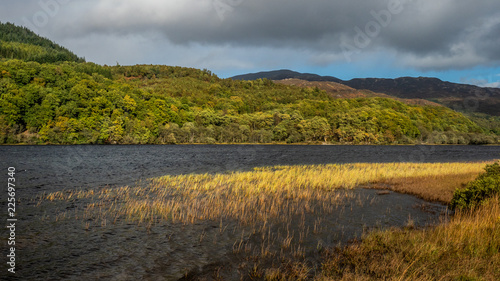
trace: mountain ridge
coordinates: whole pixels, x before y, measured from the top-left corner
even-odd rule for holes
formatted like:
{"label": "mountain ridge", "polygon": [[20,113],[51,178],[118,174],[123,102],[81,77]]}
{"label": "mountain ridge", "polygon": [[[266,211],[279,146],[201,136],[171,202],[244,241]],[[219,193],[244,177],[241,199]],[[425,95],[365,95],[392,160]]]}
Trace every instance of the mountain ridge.
{"label": "mountain ridge", "polygon": [[399,98],[410,99],[423,99],[438,103],[458,111],[485,113],[491,115],[500,116],[500,88],[488,88],[471,85],[448,82],[434,77],[401,77],[393,79],[389,78],[356,78],[349,80],[342,80],[332,76],[322,76],[315,74],[297,72],[289,70],[276,70],[238,75],[230,78],[237,80],[243,80],[268,79],[272,80],[295,79],[299,79],[309,81],[323,81],[340,83],[358,90],[368,90],[375,92],[382,93]]}
{"label": "mountain ridge", "polygon": [[282,69],[275,71],[265,71],[234,76],[230,78],[234,80],[255,80],[261,78],[266,78],[270,80],[281,80],[290,78],[294,78],[309,81],[323,81],[334,82],[338,83],[344,81],[335,77],[329,76],[321,76],[316,74],[308,73],[301,73],[294,71],[286,69]]}

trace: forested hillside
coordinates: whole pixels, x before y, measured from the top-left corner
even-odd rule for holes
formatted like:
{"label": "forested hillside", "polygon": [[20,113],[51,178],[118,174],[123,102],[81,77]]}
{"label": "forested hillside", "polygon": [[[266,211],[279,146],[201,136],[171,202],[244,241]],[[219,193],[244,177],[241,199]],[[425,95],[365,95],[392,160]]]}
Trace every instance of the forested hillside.
{"label": "forested hillside", "polygon": [[424,99],[429,101],[436,102],[453,109],[468,114],[483,113],[494,116],[500,116],[500,88],[490,88],[464,84],[460,84],[443,81],[437,78],[417,77],[402,77],[394,79],[368,78],[357,78],[346,81],[330,76],[321,76],[313,74],[296,72],[288,70],[278,70],[246,74],[231,77],[237,80],[251,80],[268,78],[272,80],[295,79],[299,79],[314,82],[333,82],[342,84],[358,90],[367,90],[392,96],[393,98],[414,99]]}
{"label": "forested hillside", "polygon": [[319,89],[278,84],[270,80],[239,81],[219,78],[209,71],[189,68],[151,65],[121,66],[103,66],[86,62],[68,50],[22,27],[0,23],[0,144],[26,143],[31,144],[126,144],[221,143],[298,143],[315,142],[363,144],[434,143],[484,144],[498,142],[498,119],[475,114],[471,119],[450,109],[440,106],[406,104],[390,98],[372,97],[343,99]]}
{"label": "forested hillside", "polygon": [[220,79],[209,71],[169,66],[102,66],[91,63],[66,62],[53,64],[43,64],[18,60],[2,60],[0,66],[0,143],[67,144],[200,143],[260,143],[283,142],[289,143],[314,142],[387,144],[424,142],[431,143],[493,143],[498,137],[461,114],[444,107],[408,105],[392,99],[378,98],[338,99],[321,90],[276,84],[269,80],[237,81],[230,79]]}
{"label": "forested hillside", "polygon": [[84,60],[65,48],[64,48],[45,38],[40,37],[33,32],[26,28],[9,23],[0,23],[0,58],[19,59],[26,61],[35,61],[41,63],[51,63],[63,61],[68,61],[83,62]]}

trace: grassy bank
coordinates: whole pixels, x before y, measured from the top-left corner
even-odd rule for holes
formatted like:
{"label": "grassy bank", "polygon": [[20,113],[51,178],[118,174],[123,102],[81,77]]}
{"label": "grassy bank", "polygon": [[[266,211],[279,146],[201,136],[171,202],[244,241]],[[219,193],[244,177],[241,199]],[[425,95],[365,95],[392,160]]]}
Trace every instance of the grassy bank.
{"label": "grassy bank", "polygon": [[319,280],[376,280],[380,279],[391,280],[499,280],[500,276],[500,202],[497,196],[475,212],[459,212],[449,221],[430,229],[416,230],[408,228],[402,230],[380,231],[373,232],[366,236],[361,243],[356,244],[340,249],[334,249],[330,250],[323,265],[323,270]]}
{"label": "grassy bank", "polygon": [[[371,231],[362,241],[347,247],[325,250],[316,245],[308,245],[311,236],[325,230],[323,218],[338,211],[342,202],[351,199],[349,193],[331,192],[335,190],[360,187],[388,189],[416,195],[424,199],[449,203],[455,190],[463,186],[482,172],[486,163],[362,163],[357,164],[263,167],[247,172],[170,176],[159,177],[133,187],[104,188],[88,190],[67,190],[43,195],[40,199],[40,204],[55,204],[59,202],[81,203],[82,209],[62,212],[56,215],[56,221],[75,216],[84,222],[86,230],[111,224],[132,223],[149,228],[164,223],[174,226],[197,225],[208,221],[216,224],[218,230],[213,239],[229,235],[234,240],[231,255],[240,264],[231,264],[243,276],[250,276],[254,279],[309,279],[314,278],[327,280],[414,279],[432,280],[442,276],[446,280],[458,277],[481,277],[487,280],[499,276],[500,213],[497,199],[473,214],[460,212],[449,221],[437,227],[426,229],[413,229],[410,221],[407,228],[387,231]],[[224,265],[190,277],[224,278]],[[305,253],[311,249],[324,256],[311,263]],[[196,239],[200,243],[208,238],[203,230]],[[354,198],[363,205],[363,198]]]}

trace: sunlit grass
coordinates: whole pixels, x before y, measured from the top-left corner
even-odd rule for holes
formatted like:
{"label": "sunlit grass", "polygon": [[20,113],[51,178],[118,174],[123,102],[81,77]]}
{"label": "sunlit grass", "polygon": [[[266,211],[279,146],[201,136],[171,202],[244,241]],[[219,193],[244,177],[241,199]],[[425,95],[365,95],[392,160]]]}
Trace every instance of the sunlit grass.
{"label": "sunlit grass", "polygon": [[449,202],[454,190],[481,172],[486,163],[381,163],[371,164],[362,163],[358,164],[343,164],[296,166],[281,166],[257,168],[253,171],[227,174],[196,174],[162,177],[153,179],[146,186],[110,188],[84,191],[62,191],[48,194],[42,199],[53,200],[93,199],[86,207],[86,214],[93,218],[104,218],[112,215],[112,220],[123,218],[133,221],[153,223],[160,220],[184,223],[193,223],[200,220],[219,220],[223,218],[235,219],[244,224],[250,224],[255,222],[314,211],[325,212],[331,211],[338,201],[340,195],[329,191],[342,188],[347,189],[359,186],[388,188],[403,192],[416,194],[427,199]]}
{"label": "sunlit grass", "polygon": [[[217,223],[221,236],[230,224],[236,236],[232,249],[233,254],[257,257],[257,260],[289,260],[286,265],[264,270],[258,261],[250,274],[274,280],[310,278],[312,269],[300,262],[306,257],[307,237],[322,232],[322,217],[337,211],[345,200],[354,199],[362,205],[362,199],[350,197],[352,193],[331,191],[360,187],[389,189],[416,195],[425,199],[449,203],[454,190],[477,176],[489,162],[475,163],[376,163],[287,166],[256,168],[252,171],[223,174],[196,174],[158,177],[137,186],[111,187],[87,190],[68,190],[41,195],[40,204],[51,202],[78,202],[82,208],[80,213],[75,212],[75,217],[84,220],[86,232],[96,226],[105,226],[119,222],[135,223],[148,226],[160,223],[187,225],[210,221]],[[382,232],[377,231],[365,237],[362,243],[331,252],[323,264],[323,274],[315,277],[321,279],[368,280],[382,278],[398,280],[414,279],[433,280],[442,272],[443,276],[499,276],[488,267],[498,264],[498,248],[500,220],[498,203],[492,203],[489,208],[475,214],[459,214],[449,222],[440,226],[423,230],[407,229]],[[56,220],[67,219],[74,216],[66,212],[54,216]],[[196,238],[200,243],[208,238],[204,231]],[[445,270],[461,265],[462,271]],[[251,236],[258,239],[253,244],[248,240]],[[307,224],[305,216],[314,216]],[[432,265],[443,261],[443,267]]]}
{"label": "sunlit grass", "polygon": [[375,231],[364,237],[362,242],[342,249],[332,249],[324,262],[322,275],[317,278],[323,280],[469,280],[500,280],[500,206],[499,198],[495,197],[475,213],[459,212],[449,221],[435,227],[421,230],[408,229],[385,231]]}

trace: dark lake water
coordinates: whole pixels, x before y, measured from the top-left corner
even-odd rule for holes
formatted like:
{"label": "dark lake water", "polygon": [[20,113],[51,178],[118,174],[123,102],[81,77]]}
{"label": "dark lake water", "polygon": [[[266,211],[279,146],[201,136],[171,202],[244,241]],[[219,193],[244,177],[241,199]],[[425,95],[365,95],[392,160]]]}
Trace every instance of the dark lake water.
{"label": "dark lake water", "polygon": [[[54,221],[54,215],[75,207],[72,202],[44,203],[40,205],[31,199],[43,192],[50,192],[64,189],[97,188],[104,186],[133,185],[140,180],[158,176],[194,173],[220,173],[249,170],[259,166],[370,162],[439,162],[480,161],[500,159],[500,146],[355,146],[215,145],[133,145],[129,146],[0,146],[0,182],[7,183],[7,167],[16,167],[16,215],[19,220],[16,225],[17,267],[18,273],[15,277],[4,275],[7,271],[5,260],[8,234],[4,227],[0,249],[3,256],[0,280],[176,280],[183,276],[183,272],[197,269],[215,262],[231,264],[232,244],[244,234],[239,232],[221,232],[214,223],[209,221],[185,226],[168,223],[156,225],[151,229],[125,222],[85,230],[85,222],[74,218]],[[314,258],[317,245],[333,246],[353,238],[359,238],[366,229],[404,226],[410,217],[417,227],[435,223],[446,210],[446,206],[430,203],[408,195],[393,193],[379,197],[376,190],[359,189],[344,191],[353,195],[337,206],[337,211],[322,217],[325,229],[310,237],[305,246],[312,249],[307,253],[307,258]],[[1,185],[5,187],[0,194],[1,220],[6,222],[7,211],[6,184]],[[200,232],[219,240],[199,240]],[[316,217],[312,216],[309,224],[313,225]]]}
{"label": "dark lake water", "polygon": [[[500,159],[500,146],[381,146],[285,145],[153,145],[107,146],[80,145],[82,146],[0,146],[0,171],[5,171],[12,166],[16,168],[18,187],[25,189],[27,193],[85,187],[95,187],[107,185],[132,185],[138,180],[157,176],[193,173],[216,173],[251,169],[260,166],[341,163],[368,162],[441,162],[476,161]],[[6,172],[1,172],[1,181],[5,182]]]}

